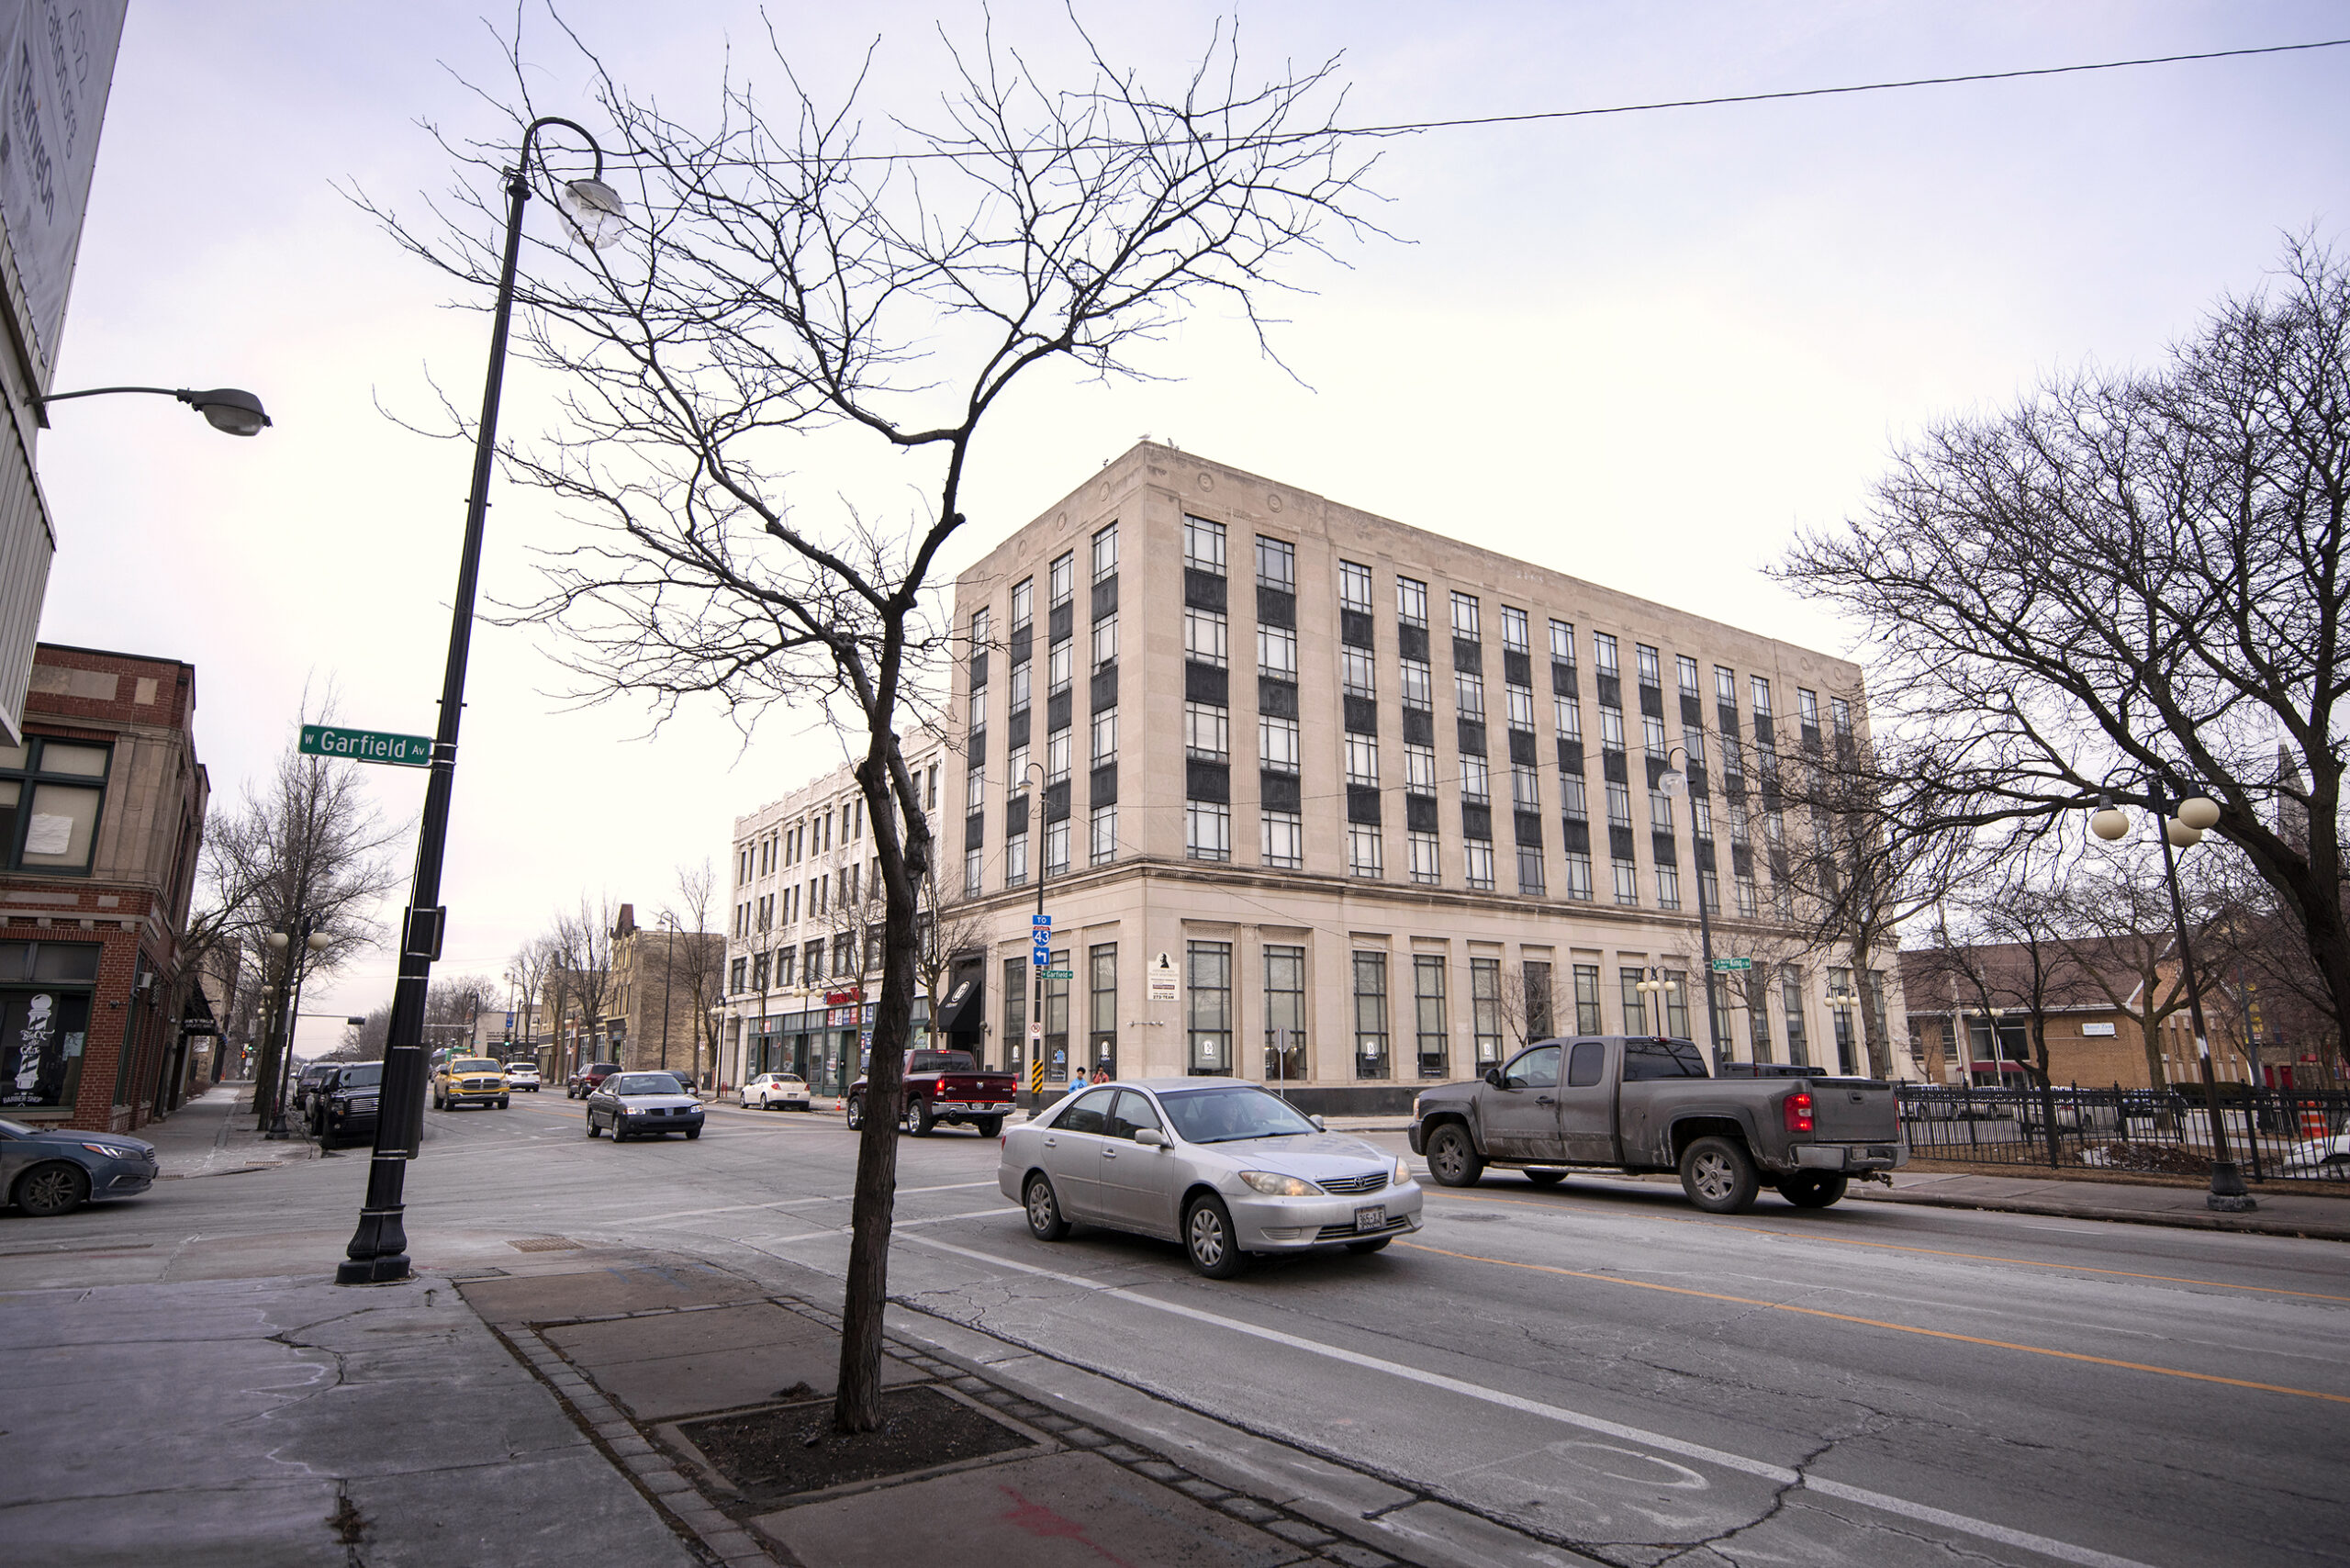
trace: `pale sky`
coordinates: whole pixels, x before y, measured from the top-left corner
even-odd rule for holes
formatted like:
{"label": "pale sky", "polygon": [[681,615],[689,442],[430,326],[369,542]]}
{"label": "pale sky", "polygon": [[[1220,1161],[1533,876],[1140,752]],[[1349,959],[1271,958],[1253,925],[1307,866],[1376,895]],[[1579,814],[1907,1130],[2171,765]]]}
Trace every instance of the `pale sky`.
{"label": "pale sky", "polygon": [[[1003,406],[978,451],[958,562],[975,558],[1144,433],[1393,518],[1788,640],[1844,653],[1847,632],[1761,577],[1797,527],[1831,524],[1859,508],[1891,447],[1937,416],[2002,405],[2053,368],[2150,362],[2221,292],[2256,286],[2288,230],[2345,240],[2350,49],[2028,80],[1434,133],[1390,142],[1373,182],[1392,232],[1297,275],[1317,292],[1283,302],[1279,347],[1304,386],[1261,362],[1226,319],[1202,319],[1147,355],[1158,384],[1102,387],[1055,375]],[[408,433],[377,408],[429,420],[434,382],[468,409],[479,400],[487,325],[338,193],[352,185],[406,210],[460,176],[419,121],[464,136],[499,124],[460,79],[504,87],[496,40],[474,6],[134,2],[122,42],[55,385],[243,386],[264,399],[276,428],[234,442],[164,399],[97,399],[58,408],[39,462],[60,534],[44,638],[188,660],[197,669],[197,745],[220,801],[239,796],[290,742],[304,688],[333,687],[352,726],[430,734],[445,645],[471,449]],[[1243,8],[1243,65],[1345,55],[1348,124],[1415,121],[2055,65],[2350,36],[2350,6],[2318,4],[1404,5],[1356,1]],[[515,946],[586,892],[657,909],[681,863],[725,862],[733,819],[804,781],[825,756],[777,715],[744,746],[716,710],[689,711],[647,742],[642,711],[562,710],[540,633],[476,633],[444,890],[453,921],[442,973],[500,973]],[[774,79],[756,6],[593,2],[562,9],[617,74],[698,118],[724,61]],[[935,26],[974,36],[978,5],[768,6],[767,15],[804,77],[836,84],[875,39],[880,96],[917,110],[944,84]],[[1144,8],[1079,2],[1107,54],[1171,85],[1220,13],[1180,0]],[[575,537],[542,497],[502,482],[493,494],[485,589],[524,598],[536,577],[527,550]],[[523,39],[536,106],[598,125],[579,60],[532,5]],[[1059,4],[997,0],[996,36],[1049,62],[1069,48]],[[387,947],[310,990],[305,1010],[360,1013],[390,994]],[[365,769],[387,822],[414,823],[421,775]],[[838,477],[878,506],[903,508],[914,475],[863,470]],[[510,382],[505,431],[545,429],[548,386]],[[300,1050],[330,1047],[335,1025],[309,1023]]]}

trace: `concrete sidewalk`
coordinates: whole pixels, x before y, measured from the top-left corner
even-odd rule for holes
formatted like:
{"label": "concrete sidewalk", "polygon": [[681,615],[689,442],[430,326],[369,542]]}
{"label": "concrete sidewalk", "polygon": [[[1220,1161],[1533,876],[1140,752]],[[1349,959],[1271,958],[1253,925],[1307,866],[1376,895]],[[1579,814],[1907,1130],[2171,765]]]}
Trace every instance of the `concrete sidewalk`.
{"label": "concrete sidewalk", "polygon": [[254,1128],[252,1081],[224,1081],[188,1101],[168,1117],[141,1128],[139,1135],[156,1146],[162,1179],[206,1177],[271,1169],[291,1161],[316,1158],[319,1151],[308,1138],[299,1136],[279,1140],[268,1139]]}
{"label": "concrete sidewalk", "polygon": [[1850,1191],[1852,1199],[2344,1241],[2350,1241],[2350,1203],[2340,1197],[2289,1191],[2288,1182],[2266,1182],[2255,1188],[2258,1209],[2249,1214],[2216,1214],[2206,1207],[2204,1188],[2073,1180],[1905,1170],[1896,1173],[1892,1188],[1856,1182]]}

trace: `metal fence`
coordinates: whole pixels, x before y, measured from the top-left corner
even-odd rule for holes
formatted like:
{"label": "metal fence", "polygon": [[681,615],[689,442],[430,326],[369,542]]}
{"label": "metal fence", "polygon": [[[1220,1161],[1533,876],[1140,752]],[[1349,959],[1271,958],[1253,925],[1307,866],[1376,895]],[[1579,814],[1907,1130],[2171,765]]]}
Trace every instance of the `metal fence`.
{"label": "metal fence", "polygon": [[[2212,1156],[2210,1111],[2203,1089],[1968,1088],[1904,1084],[1898,1091],[1903,1126],[1913,1158],[1997,1166],[2209,1176]],[[2222,1083],[2218,1103],[2231,1153],[2247,1180],[2350,1182],[2350,1093],[2269,1089]]]}

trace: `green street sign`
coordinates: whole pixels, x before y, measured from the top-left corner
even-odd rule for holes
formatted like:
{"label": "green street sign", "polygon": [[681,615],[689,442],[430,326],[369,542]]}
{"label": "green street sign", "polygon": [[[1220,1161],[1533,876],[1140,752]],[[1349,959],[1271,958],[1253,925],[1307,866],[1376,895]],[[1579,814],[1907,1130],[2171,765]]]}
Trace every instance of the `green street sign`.
{"label": "green street sign", "polygon": [[1075,972],[1071,969],[1046,969],[1041,971],[1041,978],[1047,980],[1072,980]]}
{"label": "green street sign", "polygon": [[1734,972],[1750,970],[1752,967],[1752,960],[1749,958],[1740,957],[1737,958],[1716,958],[1712,963],[1712,969],[1717,972]]}
{"label": "green street sign", "polygon": [[343,729],[308,723],[300,727],[298,753],[377,764],[420,767],[431,766],[432,744],[431,737]]}

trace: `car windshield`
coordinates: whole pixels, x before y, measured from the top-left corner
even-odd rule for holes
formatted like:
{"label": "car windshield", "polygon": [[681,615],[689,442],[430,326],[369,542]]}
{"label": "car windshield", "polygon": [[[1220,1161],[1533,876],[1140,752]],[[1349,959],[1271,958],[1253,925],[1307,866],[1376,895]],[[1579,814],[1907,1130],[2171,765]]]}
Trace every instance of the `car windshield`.
{"label": "car windshield", "polygon": [[494,1072],[501,1070],[501,1064],[494,1060],[480,1058],[466,1058],[452,1061],[449,1070],[453,1072]]}
{"label": "car windshield", "polygon": [[369,1087],[379,1087],[383,1070],[381,1062],[351,1066],[342,1070],[340,1083],[342,1088]]}
{"label": "car windshield", "polygon": [[666,1072],[642,1072],[617,1075],[607,1081],[606,1088],[619,1095],[642,1094],[675,1094],[679,1092],[677,1078]]}
{"label": "car windshield", "polygon": [[1235,1086],[1166,1093],[1159,1098],[1178,1133],[1187,1143],[1204,1144],[1263,1137],[1311,1134],[1317,1129],[1283,1100],[1254,1087]]}

